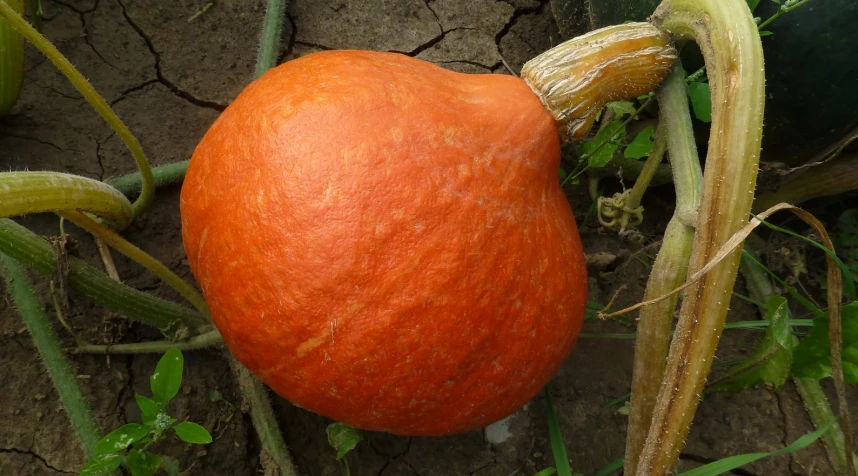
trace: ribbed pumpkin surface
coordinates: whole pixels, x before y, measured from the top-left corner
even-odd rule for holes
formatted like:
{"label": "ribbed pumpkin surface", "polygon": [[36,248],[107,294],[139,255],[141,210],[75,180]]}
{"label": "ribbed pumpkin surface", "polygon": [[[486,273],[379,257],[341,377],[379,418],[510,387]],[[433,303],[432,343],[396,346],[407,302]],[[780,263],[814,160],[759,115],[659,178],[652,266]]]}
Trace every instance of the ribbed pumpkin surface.
{"label": "ribbed pumpkin surface", "polygon": [[404,55],[358,51],[333,51],[313,54],[282,64],[248,86],[214,123],[194,152],[181,194],[183,238],[190,265],[210,306],[216,324],[232,354],[280,395],[302,407],[356,427],[412,435],[435,435],[471,431],[503,418],[530,400],[554,375],[576,341],[585,314],[586,274],[580,239],[570,207],[558,184],[559,142],[554,122],[524,82],[512,76],[459,74]]}

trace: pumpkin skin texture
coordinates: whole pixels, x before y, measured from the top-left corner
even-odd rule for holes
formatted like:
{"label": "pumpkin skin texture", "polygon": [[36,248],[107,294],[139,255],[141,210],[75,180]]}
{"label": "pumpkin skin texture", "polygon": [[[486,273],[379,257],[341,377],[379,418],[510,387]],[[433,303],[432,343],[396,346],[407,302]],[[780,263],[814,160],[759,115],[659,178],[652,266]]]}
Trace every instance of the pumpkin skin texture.
{"label": "pumpkin skin texture", "polygon": [[181,193],[182,234],[189,263],[211,309],[213,319],[232,355],[280,395],[304,408],[356,427],[405,435],[444,435],[479,429],[510,414],[526,403],[554,376],[576,342],[584,318],[587,279],[582,248],[572,211],[558,183],[559,139],[554,121],[523,81],[511,76],[461,74],[400,54],[348,50],[316,53],[279,65],[249,85],[212,125],[193,154]]}

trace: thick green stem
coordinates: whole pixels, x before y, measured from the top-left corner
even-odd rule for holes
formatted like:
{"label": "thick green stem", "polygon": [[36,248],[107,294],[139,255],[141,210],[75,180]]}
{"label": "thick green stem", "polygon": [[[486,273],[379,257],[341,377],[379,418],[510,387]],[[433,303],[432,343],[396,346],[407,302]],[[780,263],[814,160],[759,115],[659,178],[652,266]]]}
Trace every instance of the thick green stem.
{"label": "thick green stem", "polygon": [[276,462],[280,476],[297,476],[298,474],[278,426],[268,395],[268,391],[264,384],[234,358],[230,357],[231,366],[238,380],[242,395],[249,400],[251,419],[262,444],[263,450]]}
{"label": "thick green stem", "polygon": [[75,349],[75,353],[106,354],[138,354],[157,353],[162,354],[171,348],[176,348],[183,351],[200,349],[222,344],[222,337],[217,330],[212,330],[193,337],[181,342],[167,341],[157,341],[123,344],[107,345],[81,344]]}
{"label": "thick green stem", "polygon": [[76,376],[73,372],[52,328],[49,320],[22,266],[14,259],[0,252],[0,269],[6,280],[10,294],[14,300],[52,380],[87,457],[95,456],[94,449],[102,434],[96,425],[89,405],[78,385]]}
{"label": "thick green stem", "polygon": [[[156,187],[171,185],[181,183],[185,176],[190,160],[186,160],[161,166],[154,167],[152,171]],[[105,180],[105,182],[118,190],[123,194],[127,196],[135,196],[140,193],[142,185],[142,175],[138,172]]]}
{"label": "thick green stem", "polygon": [[131,152],[142,175],[143,181],[142,192],[133,205],[133,211],[135,216],[139,215],[151,202],[154,194],[154,184],[150,167],[148,162],[139,143],[127,127],[116,115],[107,103],[96,91],[86,79],[59,51],[55,46],[28,23],[4,1],[0,0],[0,16],[4,17],[17,31],[43,53],[70,81],[90,104],[122,140]]}
{"label": "thick green stem", "polygon": [[127,198],[114,188],[102,182],[75,175],[53,172],[1,172],[0,177],[0,214],[2,218],[42,212],[54,212],[62,210],[78,210],[88,212],[106,220],[119,229],[123,229],[129,225],[133,219],[132,207]]}
{"label": "thick green stem", "polygon": [[[679,40],[696,40],[703,54],[709,75],[712,94],[712,128],[703,180],[703,194],[696,220],[696,230],[688,271],[689,275],[703,268],[732,235],[748,222],[755,189],[759,159],[764,101],[764,74],[762,45],[751,12],[744,0],[665,0],[651,17],[653,23]],[[637,476],[661,476],[671,471],[683,446],[693,420],[724,324],[741,255],[741,248],[729,256],[686,290],[674,339],[669,352],[665,374],[654,410],[651,425],[637,469]]]}
{"label": "thick green stem", "polygon": [[[821,386],[817,380],[805,378],[793,378],[793,382],[815,429],[824,427],[837,419]],[[758,264],[744,255],[740,267],[751,296],[760,303],[765,303],[769,297],[775,295],[775,290],[767,274]],[[847,454],[844,433],[839,423],[835,423],[821,436],[830,465],[841,475],[847,475],[849,470],[846,461]],[[744,248],[754,256],[764,245],[763,241],[757,234],[751,234],[746,241]],[[763,316],[768,312],[764,304],[759,308]],[[794,335],[792,339],[793,346],[797,345],[799,341]]]}
{"label": "thick green stem", "polygon": [[[67,256],[68,270],[67,278],[70,288],[83,297],[106,308],[138,321],[155,326],[171,335],[177,333],[182,326],[193,328],[207,323],[208,319],[198,312],[134,289],[111,279],[103,273],[79,259]],[[44,275],[51,275],[57,272],[59,265],[56,251],[48,241],[22,226],[9,219],[0,219],[0,251],[24,263],[31,268]]]}
{"label": "thick green stem", "polygon": [[[694,232],[692,217],[700,203],[702,180],[702,173],[695,143],[690,114],[687,103],[683,68],[678,64],[657,92],[660,109],[659,133],[666,136],[661,140],[667,143],[676,189],[676,208],[665,232],[662,247],[653,265],[643,300],[652,299],[668,293],[681,285],[686,279]],[[643,308],[639,314],[638,335],[636,339],[633,377],[624,471],[626,475],[633,476],[651,423],[653,411],[664,374],[671,333],[671,326],[678,298],[677,294],[669,298]]]}
{"label": "thick green stem", "polygon": [[280,37],[284,20],[284,16],[288,3],[286,0],[269,0],[267,4],[266,14],[265,14],[255,73],[256,78],[260,76],[271,68],[275,66],[279,49]]}
{"label": "thick green stem", "polygon": [[80,212],[67,210],[56,212],[61,216],[71,221],[99,238],[122,254],[140,264],[155,274],[187,300],[204,316],[209,316],[208,307],[202,295],[182,279],[153,257],[129,242],[110,229],[98,223]]}

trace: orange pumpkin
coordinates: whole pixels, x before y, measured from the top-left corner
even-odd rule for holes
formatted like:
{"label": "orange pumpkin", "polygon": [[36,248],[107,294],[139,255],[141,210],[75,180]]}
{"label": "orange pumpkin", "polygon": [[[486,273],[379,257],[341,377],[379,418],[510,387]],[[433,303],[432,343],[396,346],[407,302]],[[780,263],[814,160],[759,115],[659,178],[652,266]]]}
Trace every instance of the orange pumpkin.
{"label": "orange pumpkin", "polygon": [[439,435],[470,431],[488,425],[520,408],[552,378],[575,344],[584,317],[587,287],[584,257],[573,213],[558,183],[560,137],[554,120],[524,80],[512,76],[459,74],[401,54],[360,51],[328,51],[309,55],[274,68],[248,86],[214,123],[194,152],[181,193],[183,238],[190,265],[211,308],[213,319],[232,355],[280,395],[299,406],[356,427],[407,435]]}

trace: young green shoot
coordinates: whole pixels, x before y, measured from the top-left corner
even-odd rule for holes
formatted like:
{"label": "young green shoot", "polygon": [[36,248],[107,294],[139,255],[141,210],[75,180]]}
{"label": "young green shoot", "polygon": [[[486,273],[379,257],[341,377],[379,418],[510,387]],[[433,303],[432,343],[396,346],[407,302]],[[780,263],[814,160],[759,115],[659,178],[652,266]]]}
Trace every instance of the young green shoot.
{"label": "young green shoot", "polygon": [[170,402],[177,394],[182,382],[184,362],[182,352],[175,348],[169,350],[162,356],[150,378],[151,398],[135,393],[135,399],[141,411],[142,422],[126,424],[106,435],[95,446],[95,451],[81,471],[81,476],[94,476],[116,470],[122,465],[134,476],[152,475],[162,468],[169,474],[178,474],[178,463],[171,458],[153,453],[149,448],[154,444],[172,436],[185,443],[204,445],[213,441],[209,432],[199,424],[188,421],[181,422],[168,414],[167,409]]}

